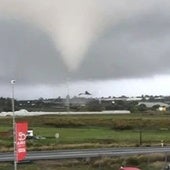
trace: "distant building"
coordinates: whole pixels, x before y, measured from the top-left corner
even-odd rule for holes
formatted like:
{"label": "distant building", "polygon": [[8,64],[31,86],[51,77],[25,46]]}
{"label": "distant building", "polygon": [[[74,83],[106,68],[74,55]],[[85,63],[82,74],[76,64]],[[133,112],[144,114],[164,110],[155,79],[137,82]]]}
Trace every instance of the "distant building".
{"label": "distant building", "polygon": [[152,108],[154,106],[159,106],[160,109],[164,110],[169,107],[170,107],[170,105],[162,102],[139,102],[138,105],[144,105],[148,108]]}
{"label": "distant building", "polygon": [[86,106],[87,103],[93,99],[91,98],[78,97],[74,97],[70,99],[70,104],[73,106]]}
{"label": "distant building", "polygon": [[142,97],[132,97],[120,96],[122,97],[117,97],[109,98],[111,97],[107,98],[101,98],[102,101],[114,101],[112,102],[117,101],[141,101],[142,99]]}
{"label": "distant building", "polygon": [[168,109],[164,106],[160,106],[158,109],[158,110],[163,112],[167,110]]}
{"label": "distant building", "polygon": [[105,110],[103,111],[102,112],[102,113],[107,114],[128,114],[132,113],[128,110]]}
{"label": "distant building", "polygon": [[127,101],[140,101],[144,98],[140,97],[131,97],[127,98]]}

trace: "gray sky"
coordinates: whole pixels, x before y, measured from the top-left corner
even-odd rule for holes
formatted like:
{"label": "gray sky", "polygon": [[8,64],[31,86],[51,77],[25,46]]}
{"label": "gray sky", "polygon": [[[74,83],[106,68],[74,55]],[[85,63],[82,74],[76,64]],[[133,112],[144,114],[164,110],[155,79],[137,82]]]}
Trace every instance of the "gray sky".
{"label": "gray sky", "polygon": [[170,59],[169,55],[170,51],[170,16],[169,12],[170,6],[170,1],[166,0],[121,0],[117,1],[109,0],[74,0],[70,1],[66,0],[35,0],[24,1],[22,0],[0,0],[0,84],[0,96],[10,96],[10,79],[16,79],[16,97],[25,99],[29,98],[65,96],[68,90],[71,95],[75,95],[85,90],[90,90],[94,96],[104,96],[131,95],[152,94],[169,95],[170,79],[170,69],[169,65]]}

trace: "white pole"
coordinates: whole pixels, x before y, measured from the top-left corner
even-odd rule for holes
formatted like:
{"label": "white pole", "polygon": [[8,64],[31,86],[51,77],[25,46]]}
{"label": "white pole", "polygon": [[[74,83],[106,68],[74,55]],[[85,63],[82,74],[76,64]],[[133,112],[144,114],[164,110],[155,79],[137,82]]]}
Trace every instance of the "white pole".
{"label": "white pole", "polygon": [[14,90],[15,80],[11,80],[12,90],[12,106],[13,120],[13,140],[14,154],[14,170],[17,170],[17,166],[16,155],[16,131],[15,127],[16,129],[15,122],[15,110],[14,95]]}
{"label": "white pole", "polygon": [[70,112],[70,101],[69,88],[69,79],[67,77],[67,97],[66,101],[67,105],[67,112]]}

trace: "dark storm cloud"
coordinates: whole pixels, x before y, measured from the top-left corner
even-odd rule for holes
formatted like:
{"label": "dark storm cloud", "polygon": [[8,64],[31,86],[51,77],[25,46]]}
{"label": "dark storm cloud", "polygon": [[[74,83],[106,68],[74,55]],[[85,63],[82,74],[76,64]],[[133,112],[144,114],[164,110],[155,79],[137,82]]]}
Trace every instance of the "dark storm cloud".
{"label": "dark storm cloud", "polygon": [[0,78],[1,82],[7,82],[12,79],[16,79],[21,83],[25,84],[26,83],[30,83],[32,84],[37,83],[41,84],[42,83],[50,84],[61,80],[66,72],[66,68],[62,61],[58,52],[54,46],[54,44],[47,34],[41,30],[31,25],[15,20],[0,20],[0,62],[1,60],[0,67]]}
{"label": "dark storm cloud", "polygon": [[164,74],[170,74],[169,62],[170,64],[170,50],[169,46],[170,42],[170,16],[163,11],[155,12],[157,11],[152,11],[149,13],[132,17],[128,20],[120,22],[115,26],[109,29],[107,33],[96,42],[91,48],[82,65],[76,75],[82,78],[102,79],[119,78],[130,78],[147,77],[155,75]]}
{"label": "dark storm cloud", "polygon": [[[102,36],[98,36],[100,31],[96,33],[96,28],[95,23],[88,22],[88,17],[78,18],[78,20],[74,20],[74,26],[77,22],[81,22],[83,18],[85,19],[87,25],[92,23],[92,27],[80,31],[83,27],[81,25],[77,32],[79,33],[77,37],[70,42],[65,44],[65,42],[71,40],[68,38],[65,39],[65,33],[63,29],[59,30],[58,35],[61,31],[62,36],[56,36],[54,42],[54,34],[48,34],[46,29],[43,29],[48,21],[43,18],[44,24],[36,25],[35,27],[35,20],[33,23],[24,22],[25,18],[13,19],[1,17],[0,24],[0,80],[2,84],[14,78],[22,84],[43,84],[60,83],[64,81],[68,78],[72,80],[87,80],[91,79],[95,80],[128,78],[147,77],[159,74],[169,74],[170,71],[169,66],[170,57],[169,59],[170,29],[170,20],[169,9],[165,9],[169,2],[164,0],[165,4],[162,4],[159,9],[158,6],[150,8],[149,10],[143,10],[133,13],[125,19],[119,19],[119,16],[114,16],[114,9],[113,12],[114,17],[110,17],[109,22],[112,23],[105,30]],[[83,54],[86,48],[89,48],[84,58],[81,56],[81,61],[74,64],[74,55],[75,50],[79,54]],[[61,51],[59,50],[63,43],[65,48],[67,56],[64,61],[61,52],[64,53],[64,47]],[[64,23],[62,17],[59,23],[68,26],[73,21],[69,21],[68,17],[64,17],[68,21],[68,25]],[[81,37],[81,34],[85,34],[87,30],[91,33],[87,35],[92,36],[92,38],[86,39],[86,36]],[[93,22],[102,15],[93,15]],[[72,68],[76,67],[76,69],[69,70],[69,64],[73,64]],[[87,47],[82,46],[76,46],[80,44],[87,43]],[[144,1],[150,4],[155,4],[151,1]],[[56,22],[56,31],[60,25]],[[72,57],[68,58],[69,51]],[[73,9],[72,13],[74,18],[75,14]],[[70,62],[65,62],[66,58]],[[75,48],[73,52],[71,47]],[[103,27],[100,22],[99,26]],[[91,40],[95,37],[95,41]],[[93,34],[98,34],[93,37]],[[83,52],[80,52],[82,47]],[[80,51],[76,49],[79,47]],[[18,12],[15,18],[17,18]],[[73,33],[75,33],[73,28]],[[61,41],[56,40],[61,39]]]}

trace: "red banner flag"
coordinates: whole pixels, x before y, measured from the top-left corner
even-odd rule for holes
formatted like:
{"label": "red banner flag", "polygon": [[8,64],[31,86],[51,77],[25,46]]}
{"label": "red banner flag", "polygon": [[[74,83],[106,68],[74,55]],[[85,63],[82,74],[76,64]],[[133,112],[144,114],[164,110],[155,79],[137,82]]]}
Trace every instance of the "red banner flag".
{"label": "red banner flag", "polygon": [[20,123],[16,123],[16,158],[17,162],[23,160],[26,156],[26,141],[28,126],[27,122],[22,122]]}

